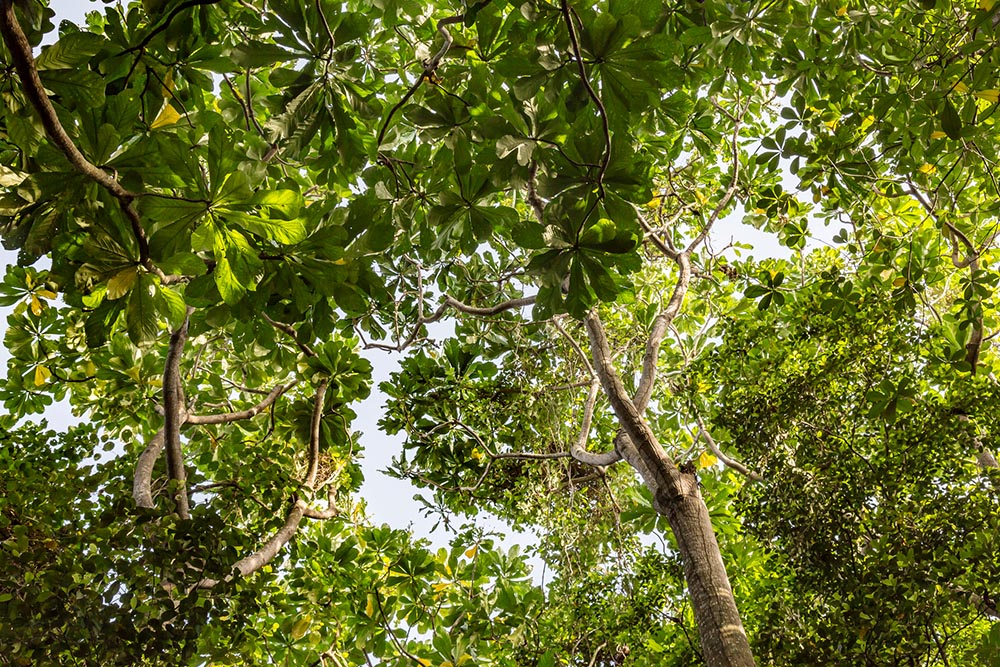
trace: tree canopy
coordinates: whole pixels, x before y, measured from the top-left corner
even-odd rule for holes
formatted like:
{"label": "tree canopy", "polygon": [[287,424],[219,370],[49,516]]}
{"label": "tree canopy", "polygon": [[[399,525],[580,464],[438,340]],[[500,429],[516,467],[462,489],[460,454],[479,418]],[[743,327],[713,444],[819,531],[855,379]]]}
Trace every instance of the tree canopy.
{"label": "tree canopy", "polygon": [[[0,664],[525,665],[1000,665],[1000,473],[995,456],[1000,363],[992,343],[998,320],[1000,4],[989,0],[884,2],[763,0],[524,1],[143,0],[96,7],[83,26],[61,21],[39,0],[0,0],[0,235],[19,257],[0,282],[0,304],[9,307],[0,427]],[[364,449],[379,446],[373,424],[357,424],[356,405],[372,392],[372,358],[387,351],[397,358],[379,428],[405,437],[390,472],[410,482],[451,542],[436,551],[420,535],[370,521],[360,492]],[[537,543],[505,549],[476,520],[486,514],[531,531]],[[83,421],[60,433],[35,421],[61,400]],[[773,248],[748,242],[751,227],[774,239]],[[544,579],[532,578],[529,556],[544,562]]]}

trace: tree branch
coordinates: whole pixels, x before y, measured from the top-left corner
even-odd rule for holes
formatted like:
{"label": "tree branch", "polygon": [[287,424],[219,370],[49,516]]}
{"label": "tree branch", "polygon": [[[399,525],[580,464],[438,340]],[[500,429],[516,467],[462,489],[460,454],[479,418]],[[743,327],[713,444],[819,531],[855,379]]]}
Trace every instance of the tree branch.
{"label": "tree branch", "polygon": [[560,7],[569,34],[572,50],[580,73],[581,79],[589,96],[596,105],[600,118],[605,142],[605,150],[602,157],[596,181],[599,193],[599,198],[603,200],[605,193],[603,180],[609,166],[611,155],[611,135],[606,108],[589,81],[571,11],[566,0],[561,0]]}
{"label": "tree branch", "polygon": [[[584,320],[590,340],[596,373],[624,432],[631,442],[635,457],[628,460],[640,473],[651,490],[670,493],[683,487],[680,470],[666,454],[636,405],[627,395],[620,378],[614,366],[603,325],[595,309],[589,312]],[[654,494],[654,506],[660,512],[665,505]]]}
{"label": "tree branch", "polygon": [[306,474],[303,480],[303,484],[306,488],[311,490],[315,487],[320,455],[320,449],[321,427],[325,395],[329,384],[329,380],[323,380],[317,388],[314,400],[314,407],[311,422],[308,465]]}
{"label": "tree branch", "polygon": [[591,388],[586,401],[579,436],[576,442],[571,445],[570,453],[576,461],[592,466],[605,467],[616,463],[622,459],[621,455],[616,449],[603,453],[594,453],[586,450],[586,446],[589,436],[594,409],[600,386],[596,378],[591,384]]}
{"label": "tree branch", "polygon": [[180,363],[185,342],[187,338],[190,315],[193,309],[189,307],[182,324],[171,335],[164,368],[162,393],[164,409],[163,441],[166,452],[169,479],[176,484],[175,495],[175,509],[182,520],[190,518],[186,482],[186,472],[180,439],[180,429],[186,416],[183,391],[181,384]]}
{"label": "tree branch", "polygon": [[217,414],[201,415],[187,415],[186,424],[203,425],[209,425],[229,423],[252,418],[269,407],[283,394],[296,385],[298,381],[293,381],[287,384],[277,386],[260,402],[250,408],[241,411]]}
{"label": "tree branch", "polygon": [[710,451],[726,466],[755,481],[762,481],[762,477],[756,473],[749,470],[746,466],[739,462],[732,459],[722,452],[705,426],[700,416],[696,414],[696,419],[699,426],[699,431],[698,436],[702,438],[706,443]]}
{"label": "tree branch", "polygon": [[115,179],[88,160],[76,146],[63,127],[39,77],[30,45],[15,15],[13,0],[0,0],[0,32],[9,51],[26,96],[38,115],[49,139],[63,154],[76,170],[105,189],[118,200],[121,209],[129,222],[139,250],[139,263],[163,279],[167,278],[149,259],[148,240],[137,212],[132,203],[136,195],[127,190]]}

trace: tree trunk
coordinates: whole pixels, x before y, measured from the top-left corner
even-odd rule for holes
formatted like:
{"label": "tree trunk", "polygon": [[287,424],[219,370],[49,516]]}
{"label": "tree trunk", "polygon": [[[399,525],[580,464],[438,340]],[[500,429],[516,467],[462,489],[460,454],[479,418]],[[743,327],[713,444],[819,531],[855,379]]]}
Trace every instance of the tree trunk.
{"label": "tree trunk", "polygon": [[663,449],[649,425],[628,395],[614,366],[603,326],[594,310],[585,320],[594,360],[594,368],[626,437],[616,440],[623,458],[638,471],[652,494],[654,508],[668,519],[680,549],[685,575],[701,641],[703,656],[708,667],[754,667],[755,663],[735,602],[707,508],[698,488],[695,471],[681,470]]}
{"label": "tree trunk", "polygon": [[681,472],[680,481],[683,487],[661,495],[659,511],[667,517],[681,554],[685,576],[699,632],[705,664],[711,667],[753,667],[755,663],[737,608],[707,507],[700,493],[696,476],[693,472]]}

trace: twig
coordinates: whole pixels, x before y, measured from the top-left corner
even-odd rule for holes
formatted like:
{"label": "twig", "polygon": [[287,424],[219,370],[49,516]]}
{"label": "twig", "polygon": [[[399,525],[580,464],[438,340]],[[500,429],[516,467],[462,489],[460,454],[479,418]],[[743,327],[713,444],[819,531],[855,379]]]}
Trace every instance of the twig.
{"label": "twig", "polygon": [[297,333],[293,327],[287,323],[276,321],[269,317],[265,312],[261,313],[265,320],[278,330],[288,335],[300,350],[309,357],[316,357],[315,351],[308,345],[299,341],[297,337]]}
{"label": "twig", "polygon": [[605,150],[602,157],[596,181],[599,193],[599,199],[603,199],[605,195],[603,180],[609,166],[611,155],[611,133],[606,108],[594,90],[589,80],[580,47],[578,38],[571,11],[566,0],[561,0],[560,6],[563,17],[567,27],[574,56],[580,72],[582,82],[589,96],[597,107],[602,124],[602,129],[605,142]]}

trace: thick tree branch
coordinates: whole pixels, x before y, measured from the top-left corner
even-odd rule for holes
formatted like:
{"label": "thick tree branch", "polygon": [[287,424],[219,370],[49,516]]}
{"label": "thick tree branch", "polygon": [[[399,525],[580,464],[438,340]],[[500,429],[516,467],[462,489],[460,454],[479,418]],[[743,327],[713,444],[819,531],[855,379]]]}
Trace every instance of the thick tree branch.
{"label": "thick tree branch", "polygon": [[118,200],[121,209],[129,222],[138,247],[140,264],[163,279],[164,275],[149,259],[148,240],[137,212],[132,203],[136,195],[127,190],[115,179],[88,160],[76,146],[63,127],[39,77],[30,45],[15,15],[13,0],[0,0],[0,32],[9,51],[26,96],[38,115],[49,139],[58,148],[77,171],[94,181]]}
{"label": "thick tree branch", "polygon": [[[584,319],[590,341],[596,373],[622,428],[632,444],[633,458],[625,457],[640,473],[650,489],[669,494],[683,487],[680,477],[681,473],[659,443],[637,406],[627,395],[613,362],[603,325],[596,311],[592,310]],[[658,498],[654,496],[654,507],[661,513],[670,497]]]}
{"label": "thick tree branch", "polygon": [[180,439],[180,430],[186,415],[183,392],[181,384],[180,363],[188,332],[191,309],[190,307],[182,324],[171,335],[164,368],[162,393],[164,410],[163,440],[166,454],[169,479],[176,485],[175,494],[175,508],[181,519],[190,518],[188,494],[186,486],[186,472]]}

